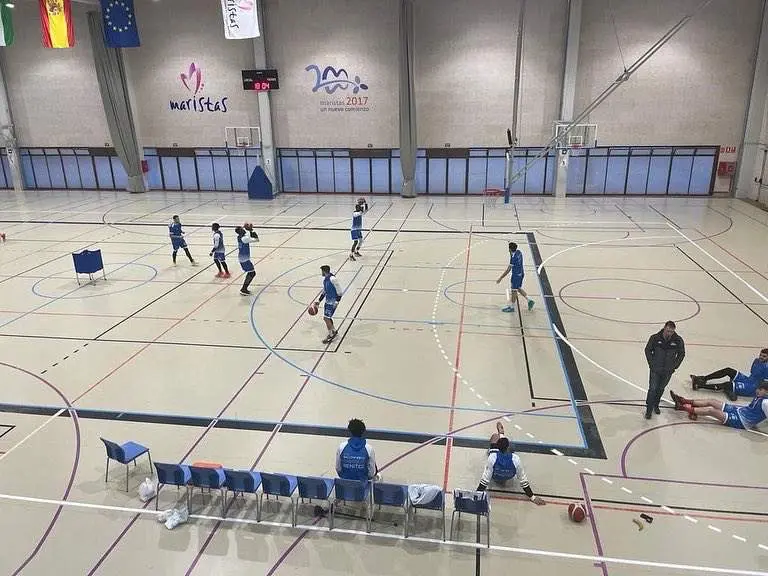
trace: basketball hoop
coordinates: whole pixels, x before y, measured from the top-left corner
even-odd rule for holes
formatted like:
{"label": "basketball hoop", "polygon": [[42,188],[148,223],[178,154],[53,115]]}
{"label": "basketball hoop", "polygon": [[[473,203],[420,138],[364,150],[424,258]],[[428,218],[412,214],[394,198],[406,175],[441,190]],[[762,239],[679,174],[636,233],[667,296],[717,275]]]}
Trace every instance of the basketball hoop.
{"label": "basketball hoop", "polygon": [[497,199],[505,194],[504,190],[496,188],[488,188],[483,191],[483,200],[485,205],[491,206],[495,206]]}

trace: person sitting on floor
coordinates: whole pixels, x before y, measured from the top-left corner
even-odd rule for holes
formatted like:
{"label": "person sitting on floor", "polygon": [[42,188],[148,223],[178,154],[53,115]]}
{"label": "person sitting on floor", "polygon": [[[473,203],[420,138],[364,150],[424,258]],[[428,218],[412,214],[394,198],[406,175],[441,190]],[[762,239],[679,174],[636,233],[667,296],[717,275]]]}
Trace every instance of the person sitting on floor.
{"label": "person sitting on floor", "polygon": [[532,502],[538,505],[547,504],[544,500],[533,493],[521,460],[518,455],[513,452],[509,441],[504,434],[504,428],[501,422],[496,423],[497,432],[490,437],[490,447],[486,464],[481,480],[476,490],[484,492],[492,481],[502,486],[512,479],[517,478],[524,492]]}
{"label": "person sitting on floor", "polygon": [[754,429],[768,418],[768,380],[764,380],[756,389],[755,398],[747,405],[736,405],[713,400],[699,400],[684,398],[673,391],[669,392],[675,404],[675,410],[687,412],[691,420],[696,420],[699,416],[712,417],[725,426],[740,430]]}
{"label": "person sitting on floor", "polygon": [[[704,389],[723,392],[733,402],[740,396],[753,397],[760,382],[768,378],[768,348],[764,348],[760,352],[759,356],[753,360],[749,376],[730,367],[719,370],[704,376],[690,375],[693,390]],[[719,380],[724,378],[729,378],[724,382],[709,383],[710,380]]]}

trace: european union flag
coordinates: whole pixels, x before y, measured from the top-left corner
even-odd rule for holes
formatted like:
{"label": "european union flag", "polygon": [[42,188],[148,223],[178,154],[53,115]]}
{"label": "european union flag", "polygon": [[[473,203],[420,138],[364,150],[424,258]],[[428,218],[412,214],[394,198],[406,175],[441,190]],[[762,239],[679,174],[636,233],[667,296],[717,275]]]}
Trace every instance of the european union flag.
{"label": "european union flag", "polygon": [[140,44],[133,0],[100,0],[101,4],[105,42],[108,47],[118,48],[121,47],[138,47]]}

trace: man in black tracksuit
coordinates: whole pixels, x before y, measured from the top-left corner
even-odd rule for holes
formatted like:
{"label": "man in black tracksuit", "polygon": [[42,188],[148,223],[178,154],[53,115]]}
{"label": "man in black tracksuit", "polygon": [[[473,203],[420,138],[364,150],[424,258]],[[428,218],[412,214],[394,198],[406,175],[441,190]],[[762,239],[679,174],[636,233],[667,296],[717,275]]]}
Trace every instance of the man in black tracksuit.
{"label": "man in black tracksuit", "polygon": [[646,401],[646,409],[645,418],[650,420],[652,411],[660,415],[659,404],[665,389],[673,374],[681,364],[685,355],[684,340],[675,332],[676,326],[674,322],[668,321],[662,330],[650,337],[645,348],[645,354],[650,370],[649,386]]}

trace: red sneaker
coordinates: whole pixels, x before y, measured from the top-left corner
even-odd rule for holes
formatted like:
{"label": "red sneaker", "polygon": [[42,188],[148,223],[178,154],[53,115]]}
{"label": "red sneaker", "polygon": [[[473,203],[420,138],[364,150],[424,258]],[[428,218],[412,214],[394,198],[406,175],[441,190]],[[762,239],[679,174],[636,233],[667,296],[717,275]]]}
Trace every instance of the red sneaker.
{"label": "red sneaker", "polygon": [[670,395],[675,404],[675,410],[687,410],[686,406],[690,406],[692,404],[692,400],[683,397],[677,394],[673,391],[670,391]]}
{"label": "red sneaker", "polygon": [[215,278],[223,278],[224,276],[225,275],[221,272],[220,272],[215,275]]}
{"label": "red sneaker", "polygon": [[230,278],[231,276],[231,274],[229,273],[225,273],[222,277],[226,279]]}

